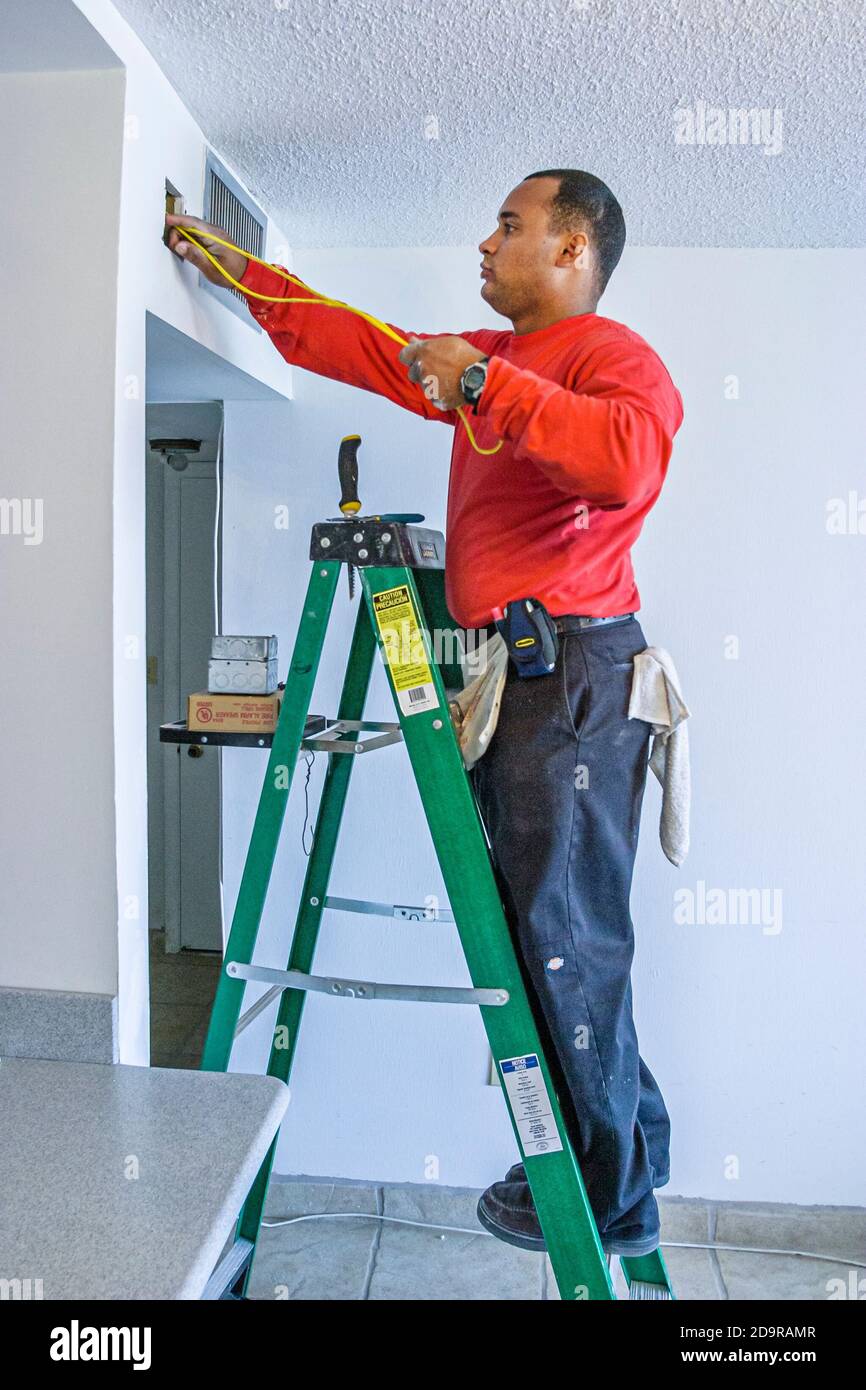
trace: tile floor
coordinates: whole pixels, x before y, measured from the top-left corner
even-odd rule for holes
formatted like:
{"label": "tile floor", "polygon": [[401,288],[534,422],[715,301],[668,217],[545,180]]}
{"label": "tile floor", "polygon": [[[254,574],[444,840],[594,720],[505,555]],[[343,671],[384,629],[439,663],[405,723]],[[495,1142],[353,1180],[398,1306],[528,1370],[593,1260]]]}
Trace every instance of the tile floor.
{"label": "tile floor", "polygon": [[221,954],[206,952],[184,952],[168,955],[164,953],[164,933],[151,930],[150,937],[151,1042],[151,1066],[194,1069],[199,1066],[212,1004],[222,962]]}
{"label": "tile floor", "polygon": [[[324,1212],[341,1214],[338,1220],[309,1221],[262,1230],[249,1292],[253,1299],[344,1300],[556,1300],[559,1296],[548,1258],[504,1245],[480,1229],[474,1216],[478,1191],[419,1185],[385,1185],[275,1177],[270,1185],[265,1221]],[[855,1269],[840,1262],[844,1257],[866,1265],[866,1208],[800,1207],[753,1203],[717,1203],[660,1196],[663,1252],[679,1300],[827,1300],[831,1295],[866,1298],[866,1268]],[[209,953],[164,954],[164,934],[151,932],[152,1066],[197,1068],[222,960]],[[824,1261],[794,1256],[678,1248],[678,1243],[711,1243],[806,1251],[828,1256]],[[411,1221],[466,1228],[470,1235],[364,1219],[362,1213],[404,1218]],[[616,1259],[612,1271],[618,1297],[627,1291]]]}
{"label": "tile floor", "polygon": [[[505,1245],[483,1232],[474,1218],[478,1191],[417,1185],[387,1186],[275,1178],[270,1185],[265,1222],[320,1212],[341,1213],[340,1218],[263,1228],[249,1292],[252,1299],[288,1298],[294,1300],[557,1300],[559,1296],[548,1258]],[[866,1296],[866,1267],[855,1271],[840,1261],[846,1257],[866,1265],[866,1209],[716,1203],[659,1196],[663,1251],[678,1300],[828,1300],[831,1295]],[[713,1239],[720,1244],[807,1251],[828,1256],[824,1261],[795,1256],[676,1248],[678,1243],[708,1243]],[[469,1229],[468,1235],[363,1219],[359,1212]],[[611,1263],[617,1295],[626,1297],[626,1287],[616,1259]]]}

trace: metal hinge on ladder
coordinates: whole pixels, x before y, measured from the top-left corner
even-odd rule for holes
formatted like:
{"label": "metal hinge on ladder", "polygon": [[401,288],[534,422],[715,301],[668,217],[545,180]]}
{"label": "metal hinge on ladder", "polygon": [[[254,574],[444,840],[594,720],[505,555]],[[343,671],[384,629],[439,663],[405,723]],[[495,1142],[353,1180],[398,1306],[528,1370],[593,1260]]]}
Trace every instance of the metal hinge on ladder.
{"label": "metal hinge on ladder", "polygon": [[[328,723],[327,728],[316,736],[303,739],[300,747],[316,752],[351,754],[358,754],[393,743],[402,741],[403,736],[399,723],[378,721],[340,719]],[[364,739],[356,738],[345,738],[343,735],[362,732],[375,731],[379,736]]]}

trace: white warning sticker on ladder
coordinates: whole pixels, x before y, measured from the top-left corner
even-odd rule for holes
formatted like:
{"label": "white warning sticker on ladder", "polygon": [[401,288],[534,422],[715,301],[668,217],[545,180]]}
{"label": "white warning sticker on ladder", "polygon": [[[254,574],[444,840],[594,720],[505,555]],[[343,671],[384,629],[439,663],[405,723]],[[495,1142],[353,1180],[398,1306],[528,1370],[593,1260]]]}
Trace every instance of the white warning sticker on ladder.
{"label": "white warning sticker on ladder", "polygon": [[544,1153],[561,1151],[563,1147],[556,1125],[547,1088],[537,1054],[527,1055],[498,1061],[524,1155],[528,1157]]}
{"label": "white warning sticker on ladder", "polygon": [[432,681],[417,686],[397,690],[397,695],[401,710],[405,714],[411,714],[438,707],[438,702]]}

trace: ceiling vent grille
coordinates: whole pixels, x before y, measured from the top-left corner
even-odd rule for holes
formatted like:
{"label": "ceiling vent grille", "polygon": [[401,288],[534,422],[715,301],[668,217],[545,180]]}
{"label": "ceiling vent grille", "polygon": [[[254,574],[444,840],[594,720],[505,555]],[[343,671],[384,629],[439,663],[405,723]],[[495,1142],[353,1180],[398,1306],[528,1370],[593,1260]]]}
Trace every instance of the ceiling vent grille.
{"label": "ceiling vent grille", "polygon": [[[205,169],[205,184],[203,202],[205,220],[224,230],[228,239],[245,251],[261,257],[265,246],[267,220],[265,215],[212,152],[208,152]],[[240,317],[257,331],[262,331],[249,312],[245,296],[228,286],[221,288],[212,284],[202,276],[201,283],[206,290],[215,294],[225,306]]]}

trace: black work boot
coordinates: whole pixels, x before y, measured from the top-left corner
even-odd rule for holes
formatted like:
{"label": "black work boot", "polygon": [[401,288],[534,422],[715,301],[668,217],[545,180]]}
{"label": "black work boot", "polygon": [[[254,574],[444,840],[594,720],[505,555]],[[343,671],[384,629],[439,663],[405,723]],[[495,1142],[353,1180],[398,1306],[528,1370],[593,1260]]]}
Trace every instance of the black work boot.
{"label": "black work boot", "polygon": [[[483,1192],[477,1207],[477,1216],[481,1225],[498,1239],[521,1248],[533,1251],[543,1251],[547,1248],[538,1218],[523,1164],[519,1162],[510,1168],[504,1180],[494,1183]],[[637,1228],[630,1239],[628,1232],[620,1237],[600,1235],[600,1242],[610,1265],[610,1255],[638,1257],[652,1253],[658,1247],[659,1239],[658,1234],[649,1238]]]}
{"label": "black work boot", "polygon": [[546,1246],[523,1164],[519,1162],[510,1168],[504,1180],[495,1182],[483,1192],[477,1207],[477,1217],[482,1226],[500,1240],[531,1251],[546,1251]]}

